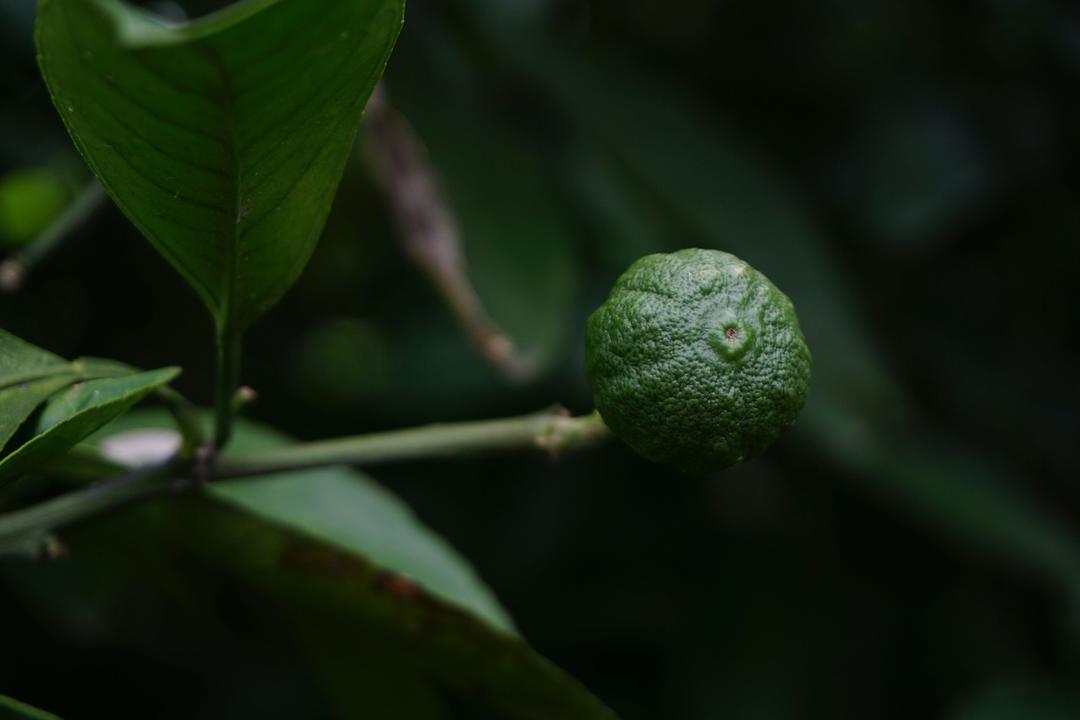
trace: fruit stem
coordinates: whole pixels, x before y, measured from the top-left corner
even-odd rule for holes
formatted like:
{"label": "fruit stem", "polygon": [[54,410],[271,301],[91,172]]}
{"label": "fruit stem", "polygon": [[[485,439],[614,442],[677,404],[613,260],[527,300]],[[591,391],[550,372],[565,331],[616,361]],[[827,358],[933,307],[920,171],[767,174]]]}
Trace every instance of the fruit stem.
{"label": "fruit stem", "polygon": [[221,459],[200,478],[198,464],[179,456],[163,464],[139,469],[0,517],[0,554],[39,554],[57,541],[49,534],[66,525],[151,496],[202,488],[202,480],[241,478],[334,465],[362,464],[371,465],[396,461],[472,456],[531,449],[543,451],[553,459],[564,452],[604,442],[611,434],[597,412],[582,416],[571,416],[564,408],[554,407],[541,412],[510,418],[434,425],[293,445],[261,452],[258,456]]}
{"label": "fruit stem", "polygon": [[222,458],[214,473],[215,479],[237,478],[336,465],[374,465],[400,461],[463,457],[526,450],[541,450],[553,458],[566,451],[598,444],[612,436],[597,412],[582,416],[572,416],[563,408],[555,407],[538,413],[508,418],[433,425],[305,443],[263,451],[256,456]]}

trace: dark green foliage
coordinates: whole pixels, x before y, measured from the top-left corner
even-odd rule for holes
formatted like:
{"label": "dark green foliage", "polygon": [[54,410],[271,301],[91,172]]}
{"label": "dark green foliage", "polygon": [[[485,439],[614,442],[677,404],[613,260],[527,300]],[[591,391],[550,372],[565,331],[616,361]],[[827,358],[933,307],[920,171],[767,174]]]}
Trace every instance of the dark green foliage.
{"label": "dark green foliage", "polygon": [[[585,321],[633,259],[690,245],[738,253],[792,297],[815,361],[812,393],[795,427],[758,460],[689,480],[615,445],[547,464],[534,458],[405,463],[376,472],[424,521],[374,518],[353,503],[375,491],[366,475],[321,472],[311,499],[287,479],[234,503],[210,495],[160,499],[60,530],[63,562],[0,559],[0,692],[69,717],[255,718],[504,717],[506,707],[564,717],[596,708],[581,687],[539,657],[549,657],[625,718],[913,718],[1055,720],[1080,716],[1077,615],[1080,574],[1076,272],[1080,253],[1077,13],[1065,2],[946,3],[848,0],[775,4],[699,0],[414,0],[386,76],[390,99],[419,132],[460,225],[473,284],[490,313],[536,364],[529,383],[509,386],[474,353],[437,295],[400,252],[382,194],[337,136],[343,181],[309,270],[250,333],[243,379],[260,393],[247,412],[305,439],[527,412],[557,400],[582,413],[592,406],[582,373]],[[20,294],[0,296],[0,327],[64,357],[98,353],[145,367],[184,366],[175,388],[205,404],[213,374],[203,307],[112,204],[106,202],[27,275]],[[92,179],[52,104],[34,55],[32,0],[0,1],[0,244],[25,243],[56,210],[57,188],[72,194]],[[68,362],[35,350],[40,373],[15,395],[0,370],[0,430],[10,435],[4,453],[28,440],[50,399],[78,382]],[[351,532],[352,512],[380,527],[400,521],[424,538],[447,537],[438,566],[479,594],[460,593],[416,556],[392,553]],[[86,473],[75,478],[36,471],[0,489],[0,515],[76,490],[90,473],[82,448],[71,459]],[[312,245],[298,242],[285,253],[295,262],[248,285],[260,297],[231,304],[236,321],[252,318],[295,280]],[[476,648],[522,648],[478,595],[497,595],[531,645],[508,665]],[[107,0],[47,0],[47,12],[80,17],[79,34],[99,30]],[[93,90],[100,54],[72,68],[83,109],[119,99]],[[383,597],[414,591],[381,575],[398,564],[422,575],[423,608]],[[187,58],[195,43],[168,47],[113,47],[123,55]],[[155,152],[123,133],[132,160],[164,168]],[[304,206],[312,243],[331,194]],[[225,0],[180,0],[190,17],[221,8]],[[219,156],[192,142],[179,155],[199,164]],[[175,198],[231,204],[198,188]],[[430,627],[449,629],[450,644],[427,643]],[[221,274],[206,266],[204,284],[220,295]],[[278,12],[329,5],[279,0]],[[298,30],[289,41],[337,49]],[[126,105],[118,120],[133,125],[147,118]],[[206,298],[222,324],[230,303]],[[323,92],[308,83],[279,101]],[[280,563],[291,547],[305,548],[300,562]],[[221,118],[213,101],[195,123]]]}
{"label": "dark green foliage", "polygon": [[57,720],[56,716],[15,700],[15,699],[0,695],[0,720]]}

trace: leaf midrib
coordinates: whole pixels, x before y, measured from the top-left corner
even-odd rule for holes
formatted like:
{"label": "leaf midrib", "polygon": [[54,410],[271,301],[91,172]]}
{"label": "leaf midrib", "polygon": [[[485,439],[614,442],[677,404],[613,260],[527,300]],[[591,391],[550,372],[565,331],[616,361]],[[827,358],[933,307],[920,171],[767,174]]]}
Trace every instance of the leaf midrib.
{"label": "leaf midrib", "polygon": [[28,383],[51,378],[67,374],[77,378],[79,374],[77,370],[68,363],[64,363],[55,367],[41,368],[5,376],[0,380],[0,392]]}
{"label": "leaf midrib", "polygon": [[239,228],[241,199],[241,172],[233,85],[231,77],[217,49],[200,41],[198,45],[217,74],[220,88],[219,102],[221,110],[222,142],[225,159],[224,173],[228,182],[233,183],[226,220],[229,229],[225,234],[227,243],[225,284],[221,303],[221,316],[218,320],[218,336],[226,340],[231,334],[241,331],[237,326],[235,294],[237,287],[238,254],[241,237]]}

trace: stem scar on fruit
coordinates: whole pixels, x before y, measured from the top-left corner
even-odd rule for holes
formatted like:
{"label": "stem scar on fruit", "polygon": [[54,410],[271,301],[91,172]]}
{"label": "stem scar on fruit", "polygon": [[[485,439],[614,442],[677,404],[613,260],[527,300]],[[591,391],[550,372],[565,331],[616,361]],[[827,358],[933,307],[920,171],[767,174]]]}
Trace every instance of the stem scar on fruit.
{"label": "stem scar on fruit", "polygon": [[586,373],[598,412],[611,430],[643,457],[694,473],[721,469],[759,455],[792,425],[805,403],[811,375],[811,359],[792,302],[762,274],[735,256],[716,250],[684,249],[668,254],[652,254],[639,259],[619,278],[607,299],[588,319],[586,338]]}

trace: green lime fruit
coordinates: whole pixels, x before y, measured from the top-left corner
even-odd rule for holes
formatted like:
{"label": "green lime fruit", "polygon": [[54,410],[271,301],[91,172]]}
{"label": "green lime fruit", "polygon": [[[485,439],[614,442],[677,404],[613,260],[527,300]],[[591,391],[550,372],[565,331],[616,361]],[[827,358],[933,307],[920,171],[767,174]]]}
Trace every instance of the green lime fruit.
{"label": "green lime fruit", "polygon": [[619,278],[607,300],[588,319],[586,339],[586,374],[593,389],[595,406],[610,429],[642,456],[653,461],[673,464],[687,472],[699,473],[728,467],[760,454],[794,421],[806,401],[812,363],[792,302],[763,275],[741,259],[717,250],[688,249],[640,258]]}

